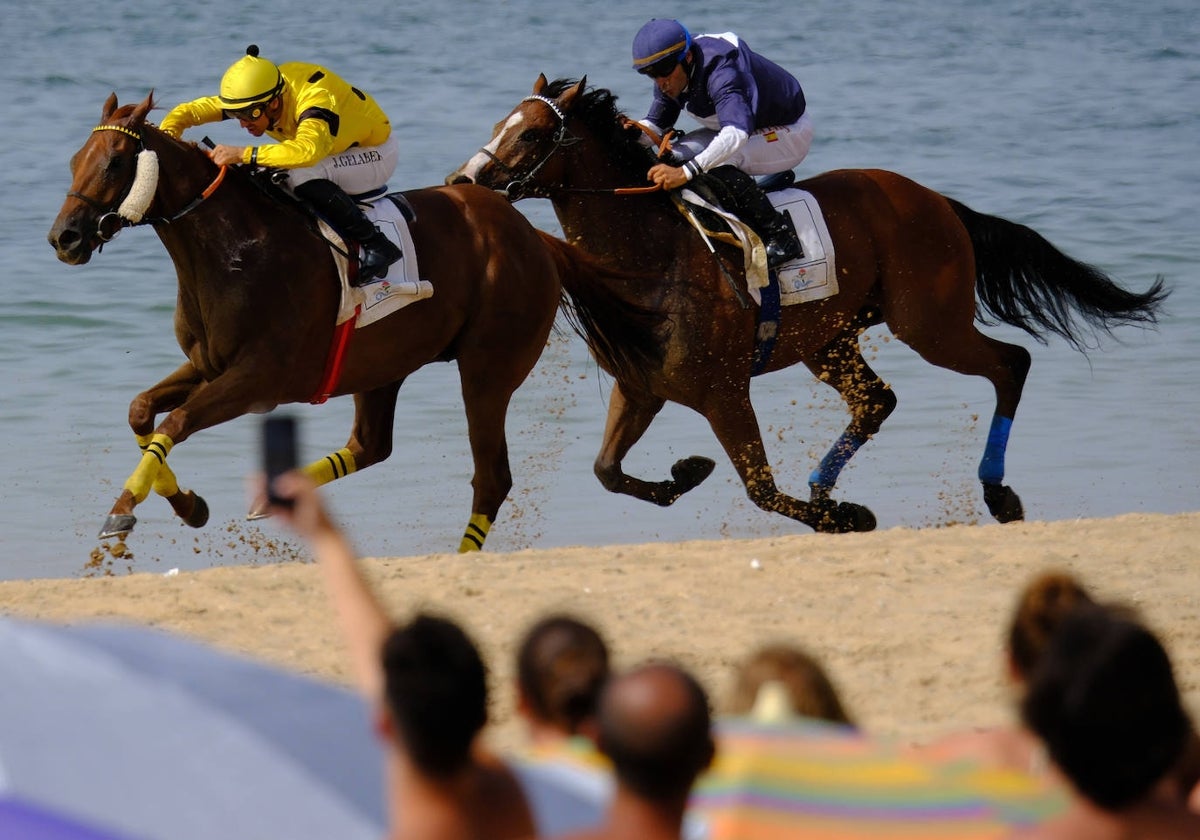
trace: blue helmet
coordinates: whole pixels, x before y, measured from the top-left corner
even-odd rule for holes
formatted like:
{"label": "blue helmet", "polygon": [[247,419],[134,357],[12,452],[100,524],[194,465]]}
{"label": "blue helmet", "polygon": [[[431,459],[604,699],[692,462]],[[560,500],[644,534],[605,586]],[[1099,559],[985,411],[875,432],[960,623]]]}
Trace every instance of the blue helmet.
{"label": "blue helmet", "polygon": [[632,48],[633,68],[643,73],[655,65],[665,65],[672,61],[676,64],[680,63],[691,47],[692,38],[689,32],[679,21],[671,19],[652,19],[639,30],[634,39]]}

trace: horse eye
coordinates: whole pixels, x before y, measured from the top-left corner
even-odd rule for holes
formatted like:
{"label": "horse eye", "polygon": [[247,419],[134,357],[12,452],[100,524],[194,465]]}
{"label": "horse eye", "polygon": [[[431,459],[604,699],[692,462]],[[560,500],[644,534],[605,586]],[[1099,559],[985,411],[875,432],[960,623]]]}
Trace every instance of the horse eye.
{"label": "horse eye", "polygon": [[538,138],[539,132],[535,129],[530,128],[523,131],[520,135],[518,139],[523,142],[535,142]]}

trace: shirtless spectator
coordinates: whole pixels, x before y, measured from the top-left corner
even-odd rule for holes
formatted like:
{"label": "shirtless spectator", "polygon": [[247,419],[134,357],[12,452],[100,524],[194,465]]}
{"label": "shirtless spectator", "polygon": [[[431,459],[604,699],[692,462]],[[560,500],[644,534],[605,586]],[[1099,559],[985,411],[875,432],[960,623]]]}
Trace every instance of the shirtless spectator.
{"label": "shirtless spectator", "polygon": [[487,719],[486,669],[476,648],[461,628],[447,619],[423,614],[400,626],[393,624],[359,567],[348,538],[327,512],[312,481],[301,472],[290,472],[276,479],[274,490],[294,506],[273,505],[272,512],[310,543],[341,627],[359,689],[375,711],[376,728],[384,745],[390,840],[514,840],[535,835],[531,812],[513,772],[506,764],[480,747],[477,739]]}
{"label": "shirtless spectator", "polygon": [[572,840],[680,840],[689,793],[697,777],[710,765],[715,753],[707,695],[697,681],[681,668],[663,663],[644,664],[610,680],[601,695],[598,718],[601,750],[612,760],[617,786],[602,824],[594,830],[571,835]]}

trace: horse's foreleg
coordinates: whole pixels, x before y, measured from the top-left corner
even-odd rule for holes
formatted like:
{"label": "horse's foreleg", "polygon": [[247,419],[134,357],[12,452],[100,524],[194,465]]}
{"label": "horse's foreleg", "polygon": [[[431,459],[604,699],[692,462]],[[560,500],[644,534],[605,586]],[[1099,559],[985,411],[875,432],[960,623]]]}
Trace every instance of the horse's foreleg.
{"label": "horse's foreleg", "polygon": [[809,503],[781,492],[776,485],[747,389],[732,405],[727,401],[706,411],[706,417],[738,473],[751,501],[763,510],[778,513],[803,523],[817,531],[829,532],[867,531],[875,527],[875,518],[865,507],[846,503],[831,505]]}
{"label": "horse's foreleg", "polygon": [[651,482],[631,477],[622,471],[622,460],[641,437],[662,408],[665,400],[646,394],[639,394],[637,399],[630,399],[616,382],[610,397],[603,443],[594,465],[594,473],[605,488],[611,492],[626,494],[662,506],[669,506],[685,493],[697,486],[711,474],[715,466],[711,459],[699,456],[693,456],[677,461],[671,468],[672,480]]}
{"label": "horse's foreleg", "polygon": [[177,515],[191,527],[200,527],[207,523],[209,512],[206,502],[194,492],[181,490],[176,477],[166,461],[166,454],[175,443],[164,434],[156,441],[153,432],[156,418],[161,412],[173,410],[185,402],[203,381],[191,363],[187,362],[153,387],[137,395],[131,402],[128,414],[128,422],[143,455],[138,466],[128,479],[122,493],[100,532],[99,538],[122,537],[131,531],[137,520],[132,513],[134,507],[145,499],[151,489],[169,502]]}
{"label": "horse's foreleg", "polygon": [[[198,527],[206,522],[208,517],[207,505],[196,495],[179,489],[178,483],[166,463],[170,450],[196,431],[214,426],[244,414],[262,397],[253,391],[258,382],[241,375],[225,374],[210,382],[198,380],[182,400],[178,399],[189,365],[185,365],[161,384],[161,395],[174,394],[170,401],[179,402],[152,431],[142,432],[146,423],[153,423],[156,387],[147,392],[149,399],[137,399],[131,407],[131,426],[138,435],[143,454],[136,468],[127,480],[100,533],[100,539],[129,534],[136,522],[133,510],[154,490],[168,497],[177,513],[189,524]],[[168,404],[165,395],[159,405]]]}

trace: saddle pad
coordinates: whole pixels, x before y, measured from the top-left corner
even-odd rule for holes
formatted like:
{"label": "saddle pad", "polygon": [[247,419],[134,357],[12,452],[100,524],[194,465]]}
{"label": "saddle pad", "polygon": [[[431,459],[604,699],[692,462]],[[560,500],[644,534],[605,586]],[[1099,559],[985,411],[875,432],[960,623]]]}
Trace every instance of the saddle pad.
{"label": "saddle pad", "polygon": [[[783,266],[778,270],[781,306],[824,299],[835,295],[838,290],[833,244],[825,221],[815,197],[803,190],[793,188],[767,193],[775,209],[789,213],[803,248],[804,256]],[[694,214],[686,214],[693,225],[710,237],[740,245],[745,255],[744,265],[748,290],[757,304],[761,305],[761,289],[770,283],[764,248],[758,236],[742,221],[727,211],[710,203],[691,190],[683,189],[680,194],[683,200],[714,213],[729,225],[729,231],[704,230]]]}
{"label": "saddle pad", "polygon": [[360,328],[373,323],[412,303],[432,296],[434,292],[432,283],[419,279],[417,257],[412,236],[401,210],[390,200],[383,198],[365,208],[366,214],[402,252],[402,258],[390,266],[386,276],[375,280],[361,287],[350,287],[348,277],[347,242],[322,220],[319,224],[322,234],[330,244],[338,272],[342,294],[337,320],[338,325],[360,313],[356,326]]}
{"label": "saddle pad", "polygon": [[782,306],[825,299],[837,294],[838,287],[833,244],[826,222],[814,196],[803,190],[793,188],[767,194],[776,208],[789,214],[803,247],[803,257],[779,267],[778,273]]}

